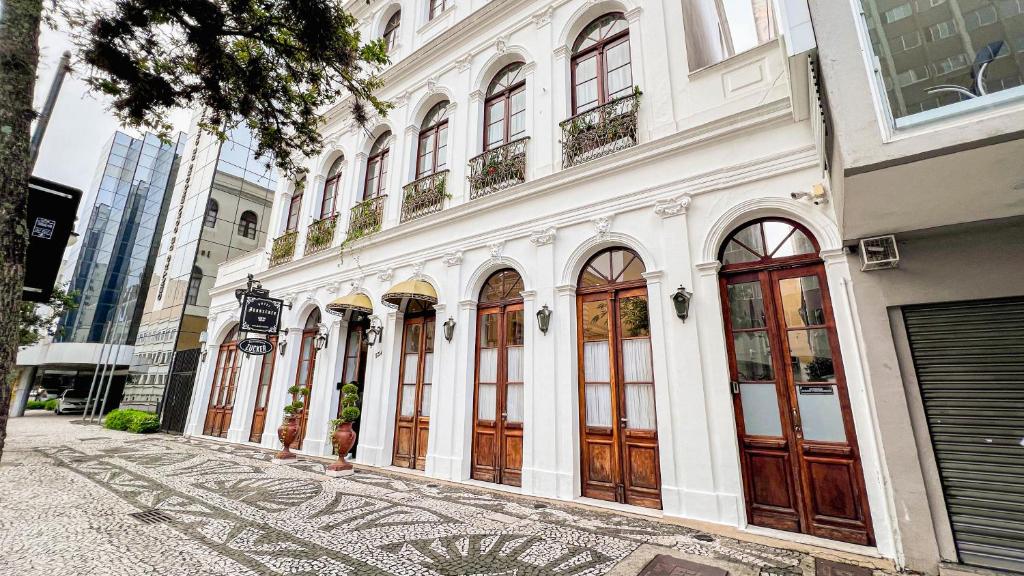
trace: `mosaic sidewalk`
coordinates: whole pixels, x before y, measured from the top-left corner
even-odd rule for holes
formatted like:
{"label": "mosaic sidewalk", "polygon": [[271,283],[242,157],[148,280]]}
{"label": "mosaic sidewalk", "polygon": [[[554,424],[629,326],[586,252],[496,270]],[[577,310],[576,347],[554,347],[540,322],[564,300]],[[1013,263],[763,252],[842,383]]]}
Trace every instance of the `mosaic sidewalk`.
{"label": "mosaic sidewalk", "polygon": [[[138,436],[74,424],[67,418],[32,416],[13,420],[6,457],[0,473],[0,574],[182,574],[456,575],[577,576],[610,574],[622,560],[645,544],[742,568],[749,574],[798,575],[813,571],[813,562],[804,554],[702,533],[676,524],[571,506],[553,505],[513,495],[366,469],[346,478],[328,478],[320,461],[302,461],[288,465],[271,465],[268,453],[253,448],[167,436]],[[149,511],[142,519],[130,514]]]}

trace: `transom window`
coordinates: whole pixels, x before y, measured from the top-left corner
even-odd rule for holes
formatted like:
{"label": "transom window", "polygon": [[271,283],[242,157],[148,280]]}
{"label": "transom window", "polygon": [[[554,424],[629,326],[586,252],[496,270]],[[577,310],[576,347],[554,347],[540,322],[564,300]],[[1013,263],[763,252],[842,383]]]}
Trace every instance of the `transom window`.
{"label": "transom window", "polygon": [[505,269],[495,273],[490,276],[482,288],[479,299],[481,304],[491,304],[522,299],[521,292],[525,291],[521,276],[514,269]]}
{"label": "transom window", "polygon": [[258,219],[254,211],[245,210],[240,217],[238,225],[238,234],[249,239],[256,239]]}
{"label": "transom window", "polygon": [[450,105],[449,101],[442,101],[431,108],[425,117],[419,137],[417,160],[417,178],[446,169],[447,165],[447,142],[448,118]]}
{"label": "transom window", "polygon": [[324,187],[321,205],[320,214],[320,219],[333,215],[335,211],[337,198],[340,188],[342,173],[343,157],[340,157],[334,161],[329,170],[326,179]]}
{"label": "transom window", "polygon": [[218,202],[211,197],[208,201],[204,221],[204,226],[212,228],[216,226],[218,216],[219,208]]}
{"label": "transom window", "polygon": [[386,24],[382,35],[386,43],[389,50],[394,48],[398,41],[398,35],[401,19],[401,10],[398,10],[391,16]]}
{"label": "transom window", "polygon": [[720,260],[725,267],[740,266],[746,267],[769,263],[782,259],[805,257],[817,258],[819,250],[811,235],[796,223],[778,219],[764,219],[749,223],[733,232],[723,244],[720,256]]}
{"label": "transom window", "polygon": [[526,134],[526,99],[524,66],[522,62],[509,65],[499,71],[490,84],[486,92],[484,146],[485,150],[507,143]]}
{"label": "transom window", "polygon": [[636,253],[631,250],[623,248],[614,248],[602,252],[594,256],[586,265],[580,275],[579,288],[589,288],[641,281],[645,281],[642,275],[646,270],[644,263]]}
{"label": "transom window", "polygon": [[629,40],[628,22],[621,13],[613,13],[602,16],[588,25],[581,33],[573,46],[572,69],[574,115],[606,103],[629,93],[633,86]]}
{"label": "transom window", "polygon": [[367,168],[363,194],[363,200],[383,194],[386,188],[386,183],[389,166],[389,148],[391,133],[386,131],[376,141],[372,147],[367,162]]}

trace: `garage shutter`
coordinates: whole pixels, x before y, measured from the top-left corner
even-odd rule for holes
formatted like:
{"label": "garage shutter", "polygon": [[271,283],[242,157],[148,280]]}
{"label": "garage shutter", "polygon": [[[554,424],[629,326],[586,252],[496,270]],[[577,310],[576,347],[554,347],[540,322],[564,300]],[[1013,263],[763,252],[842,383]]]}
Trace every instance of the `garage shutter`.
{"label": "garage shutter", "polygon": [[1024,298],[909,307],[903,311],[914,362],[956,545],[963,564],[1024,572],[1024,398]]}

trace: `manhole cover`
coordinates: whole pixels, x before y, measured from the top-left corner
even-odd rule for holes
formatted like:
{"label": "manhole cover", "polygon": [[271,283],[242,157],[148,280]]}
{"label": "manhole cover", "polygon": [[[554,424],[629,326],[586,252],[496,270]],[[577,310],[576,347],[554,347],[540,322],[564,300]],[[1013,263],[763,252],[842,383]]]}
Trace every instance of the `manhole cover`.
{"label": "manhole cover", "polygon": [[815,572],[816,576],[872,576],[872,571],[870,568],[843,563],[822,559],[815,559]]}
{"label": "manhole cover", "polygon": [[714,537],[706,534],[697,534],[692,537],[696,540],[703,542],[714,542]]}
{"label": "manhole cover", "polygon": [[128,514],[143,524],[157,524],[170,522],[174,521],[172,517],[164,512],[156,509],[142,511]]}
{"label": "manhole cover", "polygon": [[702,564],[666,555],[657,555],[641,571],[638,576],[729,576],[729,572],[721,568]]}

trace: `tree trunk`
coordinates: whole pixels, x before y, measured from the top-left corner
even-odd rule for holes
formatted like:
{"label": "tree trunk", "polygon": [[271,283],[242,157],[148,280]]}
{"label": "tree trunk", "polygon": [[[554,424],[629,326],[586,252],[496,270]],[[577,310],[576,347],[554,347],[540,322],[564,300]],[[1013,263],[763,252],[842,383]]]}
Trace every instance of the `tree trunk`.
{"label": "tree trunk", "polygon": [[34,114],[32,103],[39,54],[38,41],[43,0],[4,0],[0,18],[0,124],[0,339],[0,459],[3,454],[17,350],[19,310],[25,270],[24,265],[27,236],[26,214],[27,206],[27,186],[31,168],[29,161],[30,128]]}

